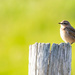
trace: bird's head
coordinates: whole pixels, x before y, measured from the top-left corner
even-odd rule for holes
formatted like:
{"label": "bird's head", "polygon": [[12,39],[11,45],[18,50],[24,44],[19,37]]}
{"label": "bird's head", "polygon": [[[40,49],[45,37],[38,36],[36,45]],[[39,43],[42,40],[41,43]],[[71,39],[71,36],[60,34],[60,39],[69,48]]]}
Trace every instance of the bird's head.
{"label": "bird's head", "polygon": [[60,26],[62,27],[66,27],[71,26],[69,22],[65,20],[64,20],[58,24],[62,25]]}

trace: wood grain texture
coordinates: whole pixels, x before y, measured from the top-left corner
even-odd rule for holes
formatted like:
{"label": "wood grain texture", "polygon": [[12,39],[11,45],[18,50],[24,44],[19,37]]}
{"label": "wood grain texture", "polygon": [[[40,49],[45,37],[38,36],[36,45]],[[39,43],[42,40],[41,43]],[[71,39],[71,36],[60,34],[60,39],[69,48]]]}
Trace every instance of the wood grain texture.
{"label": "wood grain texture", "polygon": [[51,51],[50,53],[50,43],[45,43],[47,44],[43,43],[36,43],[34,44],[29,46],[29,75],[71,75],[71,47],[69,43],[65,44],[67,43],[62,43],[59,45],[54,43],[52,46]]}
{"label": "wood grain texture", "polygon": [[48,42],[47,44],[43,43],[36,43],[34,44],[29,46],[29,75],[47,75],[48,63],[50,52],[50,45]]}
{"label": "wood grain texture", "polygon": [[60,45],[56,44],[54,44],[52,45],[51,54],[49,61],[49,71],[48,75],[71,75],[71,47],[69,43],[65,44],[67,43],[61,43]]}

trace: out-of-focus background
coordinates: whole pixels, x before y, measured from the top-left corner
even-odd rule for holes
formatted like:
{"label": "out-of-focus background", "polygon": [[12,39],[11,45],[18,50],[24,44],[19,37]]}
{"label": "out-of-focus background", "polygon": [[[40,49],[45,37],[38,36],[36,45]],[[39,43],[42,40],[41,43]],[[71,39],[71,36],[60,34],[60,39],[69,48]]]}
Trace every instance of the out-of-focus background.
{"label": "out-of-focus background", "polygon": [[[59,31],[60,31],[60,26],[61,25],[57,24],[63,20],[67,20],[71,23],[74,28],[75,26],[75,0],[0,0],[0,75],[28,75],[28,64],[29,46],[30,44],[34,44],[35,42],[48,43],[60,43],[64,41],[61,39]],[[75,75],[75,44],[73,44],[72,47],[72,68],[71,75]]]}

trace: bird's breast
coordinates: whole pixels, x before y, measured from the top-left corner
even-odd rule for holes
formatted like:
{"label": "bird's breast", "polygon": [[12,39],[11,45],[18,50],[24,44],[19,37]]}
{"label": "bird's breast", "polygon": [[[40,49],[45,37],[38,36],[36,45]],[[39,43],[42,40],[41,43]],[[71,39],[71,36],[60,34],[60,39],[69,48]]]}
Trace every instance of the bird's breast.
{"label": "bird's breast", "polygon": [[68,37],[67,33],[64,29],[60,28],[60,35],[62,39],[66,42],[67,42],[67,37]]}
{"label": "bird's breast", "polygon": [[66,44],[67,42],[71,43],[75,42],[75,41],[72,37],[68,32],[67,30],[60,28],[60,35],[64,42],[65,40]]}

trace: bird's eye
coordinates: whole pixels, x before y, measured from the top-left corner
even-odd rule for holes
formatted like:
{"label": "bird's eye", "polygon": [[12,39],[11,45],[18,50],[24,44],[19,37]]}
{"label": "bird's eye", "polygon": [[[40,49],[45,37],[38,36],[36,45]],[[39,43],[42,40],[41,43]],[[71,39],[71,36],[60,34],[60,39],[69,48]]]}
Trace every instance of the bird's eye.
{"label": "bird's eye", "polygon": [[66,24],[68,23],[63,23]]}

